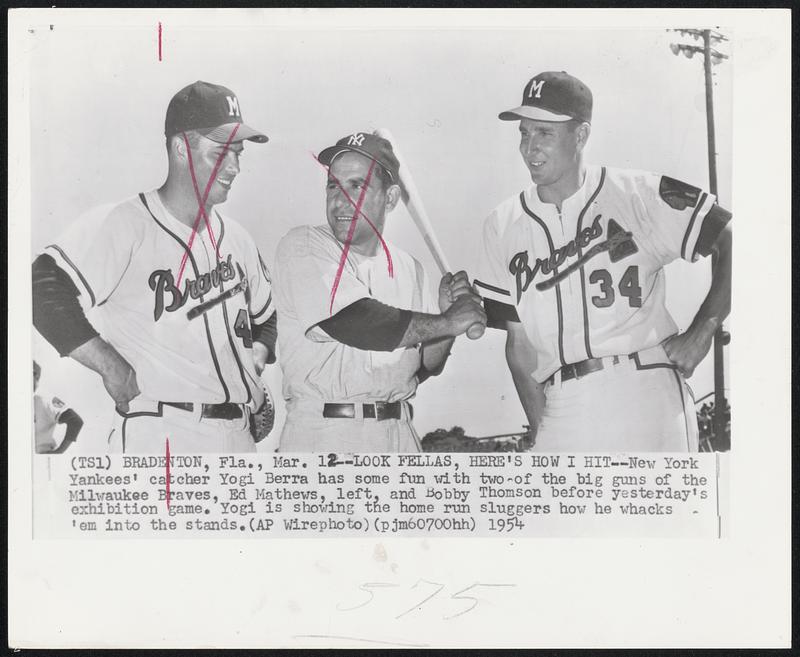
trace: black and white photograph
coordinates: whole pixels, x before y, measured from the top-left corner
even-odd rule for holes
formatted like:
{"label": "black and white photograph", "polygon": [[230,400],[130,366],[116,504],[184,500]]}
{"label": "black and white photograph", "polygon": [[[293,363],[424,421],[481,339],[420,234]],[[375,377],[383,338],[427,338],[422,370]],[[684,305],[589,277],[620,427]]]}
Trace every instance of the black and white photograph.
{"label": "black and white photograph", "polygon": [[536,58],[501,32],[485,34],[477,45],[468,33],[406,31],[392,40],[377,32],[350,42],[339,34],[270,34],[255,29],[219,35],[254,62],[274,62],[253,77],[250,63],[202,46],[208,36],[161,25],[149,53],[137,33],[115,36],[115,53],[126,53],[110,78],[68,75],[71,70],[91,71],[102,42],[75,49],[71,30],[44,35],[32,69],[32,148],[48,157],[32,161],[32,286],[35,365],[54,396],[71,394],[87,421],[72,451],[90,453],[162,453],[168,435],[171,453],[364,452],[476,451],[481,446],[553,452],[722,452],[730,448],[730,381],[725,368],[731,272],[731,38],[718,30],[593,31],[568,49],[569,31],[538,32]]}
{"label": "black and white photograph", "polygon": [[[753,130],[788,130],[788,14],[722,11],[342,10],[19,10],[11,13],[9,101],[10,242],[17,253],[9,261],[10,305],[9,368],[33,373],[32,386],[21,373],[12,378],[8,403],[21,424],[9,432],[9,463],[21,463],[16,484],[25,494],[19,542],[87,544],[107,556],[138,538],[151,559],[178,542],[191,547],[182,578],[202,551],[224,554],[241,544],[246,563],[258,562],[260,548],[313,564],[313,576],[287,580],[285,601],[237,581],[245,599],[288,618],[276,636],[205,626],[195,639],[183,629],[115,637],[80,624],[65,634],[19,624],[19,647],[403,647],[743,645],[740,632],[702,634],[696,618],[677,639],[649,625],[627,637],[596,619],[587,635],[521,639],[519,627],[500,639],[489,627],[522,623],[533,580],[508,575],[539,551],[559,561],[597,539],[633,547],[640,538],[662,554],[669,540],[703,539],[711,550],[740,539],[743,485],[764,487],[753,468],[746,481],[729,476],[752,452],[764,417],[773,417],[772,454],[788,449],[788,389],[777,371],[767,415],[755,413],[753,392],[768,374],[744,366],[759,348],[778,353],[787,340],[788,291],[788,147],[772,140],[762,160]],[[756,293],[747,277],[771,225],[787,249],[762,269],[765,289]],[[368,558],[362,579],[345,577],[334,559],[353,541]],[[774,338],[753,342],[754,309],[773,293]],[[781,646],[780,609],[756,639],[763,646]],[[769,169],[772,204],[755,215],[760,177]],[[464,568],[433,566],[447,559],[446,538],[463,548]],[[763,82],[763,115],[753,122],[750,91]],[[492,538],[495,556],[475,570],[473,559]],[[669,583],[670,567],[653,577]],[[318,579],[329,593],[314,597]]]}

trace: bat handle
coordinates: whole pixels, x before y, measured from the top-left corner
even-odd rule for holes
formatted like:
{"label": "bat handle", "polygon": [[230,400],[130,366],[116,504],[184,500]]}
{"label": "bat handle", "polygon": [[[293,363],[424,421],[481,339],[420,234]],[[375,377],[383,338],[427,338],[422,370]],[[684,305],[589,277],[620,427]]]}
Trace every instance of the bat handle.
{"label": "bat handle", "polygon": [[479,323],[475,323],[469,327],[466,332],[467,337],[472,340],[476,340],[480,338],[484,334],[485,330],[485,326]]}

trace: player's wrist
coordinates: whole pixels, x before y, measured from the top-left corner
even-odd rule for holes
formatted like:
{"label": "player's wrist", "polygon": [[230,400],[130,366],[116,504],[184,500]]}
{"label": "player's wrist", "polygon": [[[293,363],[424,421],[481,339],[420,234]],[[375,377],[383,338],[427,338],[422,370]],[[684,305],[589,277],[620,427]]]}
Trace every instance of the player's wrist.
{"label": "player's wrist", "polygon": [[709,318],[705,318],[695,321],[690,328],[690,333],[699,339],[710,339],[722,325],[721,319],[716,317]]}

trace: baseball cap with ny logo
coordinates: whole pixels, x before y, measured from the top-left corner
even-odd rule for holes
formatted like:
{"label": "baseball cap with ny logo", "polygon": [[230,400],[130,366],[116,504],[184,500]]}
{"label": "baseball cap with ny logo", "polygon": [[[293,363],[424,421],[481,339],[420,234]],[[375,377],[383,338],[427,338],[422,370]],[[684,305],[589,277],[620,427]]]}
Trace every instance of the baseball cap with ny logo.
{"label": "baseball cap with ny logo", "polygon": [[263,143],[268,141],[268,137],[243,123],[238,98],[231,90],[223,86],[200,81],[196,81],[180,90],[171,100],[167,110],[165,122],[165,133],[167,137],[189,130],[193,130],[214,141],[226,143],[235,125],[240,124],[234,141],[248,140]]}

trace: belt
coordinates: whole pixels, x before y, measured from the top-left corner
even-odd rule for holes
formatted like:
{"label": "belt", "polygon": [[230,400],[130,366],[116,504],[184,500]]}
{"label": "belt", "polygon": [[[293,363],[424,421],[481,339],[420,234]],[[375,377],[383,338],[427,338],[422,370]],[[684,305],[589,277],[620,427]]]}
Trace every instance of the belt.
{"label": "belt", "polygon": [[[230,420],[242,418],[244,414],[242,408],[242,404],[226,402],[227,403],[210,404],[202,403],[201,417],[212,419],[223,419]],[[161,402],[165,405],[190,412],[194,410],[195,405],[190,402]]]}
{"label": "belt", "polygon": [[[561,383],[573,379],[579,379],[587,375],[605,368],[605,361],[609,361],[609,364],[617,365],[620,361],[620,356],[615,356],[603,358],[594,358],[563,366],[556,372],[560,372]],[[545,381],[552,384],[555,383],[555,372]],[[633,359],[636,354],[630,354],[628,358]]]}
{"label": "belt", "polygon": [[[375,419],[379,421],[390,419],[401,419],[403,402],[377,402],[361,404],[364,419]],[[329,418],[356,418],[356,405],[352,403],[324,403],[322,417]],[[409,413],[410,417],[413,418],[413,407],[408,403]]]}

